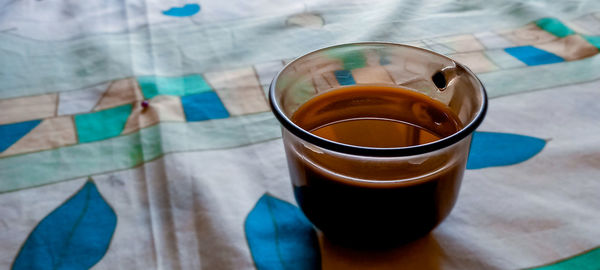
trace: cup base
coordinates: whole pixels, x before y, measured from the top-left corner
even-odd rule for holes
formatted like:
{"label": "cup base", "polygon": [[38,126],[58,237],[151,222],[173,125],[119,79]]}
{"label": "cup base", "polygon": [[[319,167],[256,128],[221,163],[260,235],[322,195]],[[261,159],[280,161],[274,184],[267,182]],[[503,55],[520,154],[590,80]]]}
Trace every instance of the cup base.
{"label": "cup base", "polygon": [[358,236],[354,235],[338,234],[330,232],[326,233],[320,230],[319,231],[322,236],[333,244],[358,250],[382,250],[396,248],[415,241],[428,235],[434,228],[430,229],[408,235],[393,235],[389,234],[379,235],[375,234]]}

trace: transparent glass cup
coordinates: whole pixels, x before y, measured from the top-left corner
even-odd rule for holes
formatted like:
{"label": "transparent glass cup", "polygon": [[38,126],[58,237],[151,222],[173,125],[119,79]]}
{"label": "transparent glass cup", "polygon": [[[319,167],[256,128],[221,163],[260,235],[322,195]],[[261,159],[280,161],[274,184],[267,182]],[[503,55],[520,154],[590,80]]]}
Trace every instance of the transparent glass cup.
{"label": "transparent glass cup", "polygon": [[[300,207],[309,220],[330,240],[344,244],[367,247],[395,245],[421,237],[437,226],[451,211],[457,198],[468,156],[472,133],[483,120],[487,106],[487,97],[483,85],[469,69],[447,57],[421,48],[398,44],[370,42],[339,45],[318,50],[299,57],[285,66],[275,77],[270,87],[269,98],[272,110],[282,126],[282,135],[295,196]],[[317,95],[347,85],[368,85],[397,86],[422,93],[447,105],[458,117],[463,125],[462,129],[452,135],[431,143],[407,147],[393,148],[375,148],[350,145],[321,138],[300,127],[290,119],[300,105]]]}

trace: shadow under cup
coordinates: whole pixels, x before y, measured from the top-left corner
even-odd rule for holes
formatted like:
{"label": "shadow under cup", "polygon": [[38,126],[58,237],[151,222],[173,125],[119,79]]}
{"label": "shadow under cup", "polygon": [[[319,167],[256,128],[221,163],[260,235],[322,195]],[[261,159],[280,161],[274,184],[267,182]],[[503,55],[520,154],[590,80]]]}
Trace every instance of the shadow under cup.
{"label": "shadow under cup", "polygon": [[[360,247],[380,247],[397,245],[423,236],[437,226],[450,212],[457,198],[468,156],[472,133],[485,117],[487,99],[484,87],[470,70],[446,57],[430,51],[410,46],[388,43],[355,43],[335,46],[315,51],[298,58],[282,69],[271,84],[269,98],[273,112],[282,125],[282,135],[295,196],[300,207],[309,220],[333,242]],[[337,88],[343,85],[364,85],[397,86],[422,93],[447,105],[458,117],[463,125],[462,129],[452,135],[431,143],[401,148],[373,148],[348,145],[321,138],[301,128],[290,120],[299,106],[318,94]]]}

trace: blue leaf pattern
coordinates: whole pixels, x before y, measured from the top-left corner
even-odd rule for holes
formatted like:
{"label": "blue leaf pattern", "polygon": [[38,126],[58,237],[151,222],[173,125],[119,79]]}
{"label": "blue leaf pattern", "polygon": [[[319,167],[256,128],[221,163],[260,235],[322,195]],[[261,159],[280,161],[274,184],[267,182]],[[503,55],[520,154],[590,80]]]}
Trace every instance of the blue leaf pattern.
{"label": "blue leaf pattern", "polygon": [[256,266],[259,270],[284,269],[295,269],[302,270],[321,269],[321,259],[318,241],[315,230],[312,225],[299,209],[295,206],[289,203],[266,194],[261,197],[247,217],[245,223],[246,238]]}
{"label": "blue leaf pattern", "polygon": [[102,197],[92,181],[88,181],[78,192],[43,219],[31,233],[25,242],[13,263],[12,269],[89,269],[103,257],[109,245],[117,223],[117,218],[115,213]]}
{"label": "blue leaf pattern", "polygon": [[191,16],[199,12],[201,8],[200,9],[200,5],[194,3],[192,4],[187,4],[182,7],[173,7],[168,10],[164,11],[163,10],[163,14],[168,16],[183,17]]}
{"label": "blue leaf pattern", "polygon": [[42,120],[33,120],[24,122],[9,124],[0,125],[0,153],[7,149],[16,142],[28,133],[38,125],[40,124]]}
{"label": "blue leaf pattern", "polygon": [[527,160],[533,157],[544,148],[546,141],[539,138],[515,134],[490,132],[475,132],[472,139],[471,148],[467,165],[467,169],[477,169],[495,166],[504,166],[516,164]]}

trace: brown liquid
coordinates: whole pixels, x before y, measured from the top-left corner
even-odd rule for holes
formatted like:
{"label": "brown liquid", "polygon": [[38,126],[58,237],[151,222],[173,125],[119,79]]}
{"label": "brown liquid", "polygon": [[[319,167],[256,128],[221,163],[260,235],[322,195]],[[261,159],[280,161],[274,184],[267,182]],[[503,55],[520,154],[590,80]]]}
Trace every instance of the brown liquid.
{"label": "brown liquid", "polygon": [[326,125],[312,130],[310,132],[320,137],[342,143],[361,146],[382,148],[395,147],[404,147],[432,142],[440,139],[440,136],[418,126],[414,126],[403,122],[386,119],[372,118],[356,118],[354,119],[344,120]]}
{"label": "brown liquid", "polygon": [[[335,241],[362,247],[396,244],[422,236],[435,227],[450,211],[456,199],[466,161],[466,156],[456,159],[457,153],[447,151],[418,163],[403,162],[391,163],[377,162],[363,163],[317,152],[294,149],[293,145],[286,145],[286,151],[296,198],[305,215],[329,238]],[[435,141],[457,132],[463,127],[456,115],[445,105],[422,94],[401,88],[376,86],[350,86],[330,91],[315,97],[301,106],[292,117],[293,122],[316,135],[330,140],[353,145],[382,148],[411,146]],[[376,182],[356,181],[352,179],[371,180],[381,180]],[[438,171],[428,176],[422,176],[433,171]],[[419,180],[398,181],[411,178]]]}
{"label": "brown liquid", "polygon": [[404,147],[433,142],[456,132],[461,128],[460,122],[454,113],[445,105],[422,94],[401,88],[376,86],[350,86],[330,91],[313,98],[301,106],[292,117],[292,121],[304,129],[326,139],[352,145],[383,148],[396,147]]}

